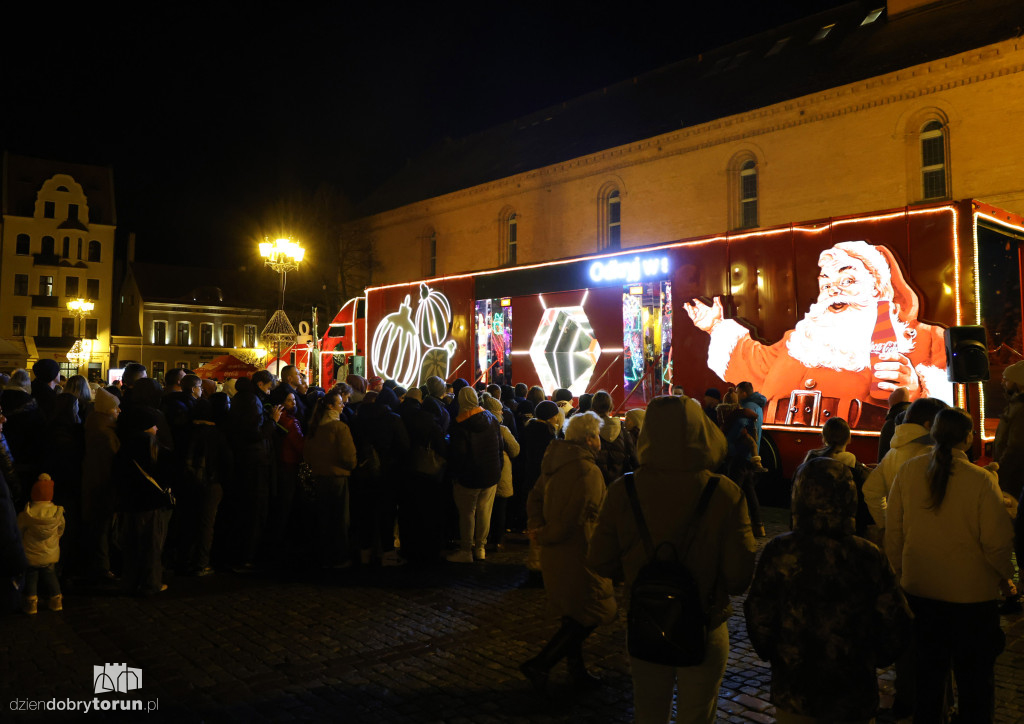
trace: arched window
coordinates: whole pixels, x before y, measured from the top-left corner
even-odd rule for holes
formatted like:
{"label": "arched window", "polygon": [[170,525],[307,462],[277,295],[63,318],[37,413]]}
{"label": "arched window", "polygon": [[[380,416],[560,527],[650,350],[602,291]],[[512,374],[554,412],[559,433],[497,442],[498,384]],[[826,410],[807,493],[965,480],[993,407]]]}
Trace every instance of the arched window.
{"label": "arched window", "polygon": [[738,188],[739,192],[738,227],[742,229],[751,228],[758,226],[758,171],[756,161],[751,159],[742,163],[739,170]]}
{"label": "arched window", "polygon": [[621,234],[621,205],[622,195],[618,184],[613,181],[605,185],[598,194],[598,249],[608,249],[617,250],[621,248],[622,239]]}
{"label": "arched window", "polygon": [[430,230],[425,239],[424,249],[425,265],[425,272],[427,277],[432,277],[437,275],[437,236],[435,231]]}
{"label": "arched window", "polygon": [[607,202],[608,212],[608,226],[607,230],[608,248],[613,249],[617,249],[621,248],[621,198],[619,190],[614,190],[608,196]]}
{"label": "arched window", "polygon": [[498,219],[499,242],[498,255],[498,262],[500,266],[515,266],[518,262],[518,230],[519,216],[512,207],[505,207],[500,213]]}
{"label": "arched window", "polygon": [[31,246],[30,236],[27,234],[19,234],[16,239],[16,255],[29,255]]}
{"label": "arched window", "polygon": [[514,213],[510,215],[507,224],[507,263],[514,266],[517,262],[517,215]]}
{"label": "arched window", "polygon": [[53,256],[55,252],[55,239],[51,236],[44,236],[42,240],[41,254],[47,256]]}
{"label": "arched window", "polygon": [[939,199],[948,197],[947,184],[947,157],[946,148],[947,136],[943,124],[937,120],[929,120],[922,128],[920,134],[922,189],[922,199]]}
{"label": "arched window", "polygon": [[70,237],[64,237],[62,245],[62,255],[65,259],[69,257],[70,253]]}
{"label": "arched window", "polygon": [[88,247],[88,262],[101,262],[101,242],[94,240],[90,240]]}

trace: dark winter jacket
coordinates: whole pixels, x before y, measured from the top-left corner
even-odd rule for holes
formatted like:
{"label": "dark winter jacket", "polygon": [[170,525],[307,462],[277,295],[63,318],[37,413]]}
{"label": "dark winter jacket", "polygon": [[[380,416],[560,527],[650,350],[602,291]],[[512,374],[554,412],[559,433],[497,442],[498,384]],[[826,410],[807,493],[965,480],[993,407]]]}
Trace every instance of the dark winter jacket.
{"label": "dark winter jacket", "polygon": [[442,425],[447,416],[440,416],[441,407],[434,398],[430,398],[424,403],[408,397],[400,404],[400,416],[406,428],[409,438],[411,447],[429,448],[440,455],[445,456],[447,445],[445,439],[445,429]]}
{"label": "dark winter jacket", "polygon": [[374,450],[380,465],[380,475],[393,475],[403,468],[409,456],[410,450],[409,436],[400,417],[378,398],[373,402],[361,402],[352,429],[358,456],[362,464]]}
{"label": "dark winter jacket", "polygon": [[882,428],[880,434],[878,445],[877,461],[881,461],[890,448],[893,435],[898,424],[897,418],[909,408],[910,402],[903,402],[895,405],[889,409]]}
{"label": "dark winter jacket", "polygon": [[772,664],[771,699],[778,709],[821,720],[840,721],[868,720],[875,716],[879,702],[876,668],[888,665],[907,647],[911,629],[911,617],[904,598],[884,553],[871,543],[853,534],[857,495],[849,468],[837,461],[823,458],[811,462],[814,472],[796,480],[793,493],[794,531],[770,540],[761,557],[745,606],[749,638],[759,656]]}
{"label": "dark winter jacket", "polygon": [[497,485],[500,480],[503,463],[502,453],[504,446],[499,420],[480,406],[470,411],[459,414],[452,426],[448,459],[448,473],[452,480],[465,488],[482,489]]}
{"label": "dark winter jacket", "polygon": [[516,460],[520,464],[521,482],[522,488],[527,491],[531,489],[536,481],[540,477],[542,461],[548,446],[556,437],[554,430],[547,422],[538,419],[530,418],[521,429],[519,438],[520,446],[520,453]]}
{"label": "dark winter jacket", "polygon": [[47,446],[43,432],[46,422],[38,403],[31,395],[18,388],[6,388],[0,394],[0,405],[7,420],[4,426],[4,434],[7,439],[14,462],[22,479],[30,482],[35,479],[35,466]]}
{"label": "dark winter jacket", "polygon": [[13,456],[4,433],[0,431],[0,473],[7,482],[11,498],[14,502],[17,509],[23,506],[27,500],[28,496],[21,483],[21,479],[15,464]]}
{"label": "dark winter jacket", "polygon": [[[145,432],[134,432],[121,437],[121,446],[114,460],[114,476],[118,494],[118,508],[129,513],[169,508],[167,496],[161,492],[166,487],[162,463],[152,458],[151,451],[151,436]],[[156,486],[149,478],[157,481]]]}
{"label": "dark winter jacket", "polygon": [[637,466],[636,455],[632,438],[626,434],[619,419],[615,417],[602,417],[602,424],[600,432],[601,450],[597,457],[597,465],[601,470],[607,486],[627,472],[632,472]]}

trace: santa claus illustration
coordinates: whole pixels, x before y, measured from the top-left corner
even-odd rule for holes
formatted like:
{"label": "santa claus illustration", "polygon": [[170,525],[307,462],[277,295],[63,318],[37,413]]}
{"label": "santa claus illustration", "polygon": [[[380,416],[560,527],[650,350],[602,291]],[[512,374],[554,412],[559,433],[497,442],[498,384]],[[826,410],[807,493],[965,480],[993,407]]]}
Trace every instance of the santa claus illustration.
{"label": "santa claus illustration", "polygon": [[[725,319],[719,296],[709,306],[698,300],[683,306],[696,326],[711,335],[707,366],[721,378],[734,384],[748,379],[769,401],[765,414],[765,423],[818,426],[837,415],[859,429],[879,429],[885,420],[887,395],[899,386],[908,388],[912,400],[922,396],[940,397],[951,403],[952,389],[945,376],[944,329],[917,321],[918,298],[905,280],[890,250],[861,241],[840,242],[819,254],[819,297],[802,320],[777,343],[768,346],[752,339],[748,329],[736,321]],[[878,329],[885,327],[892,341],[878,346]]]}

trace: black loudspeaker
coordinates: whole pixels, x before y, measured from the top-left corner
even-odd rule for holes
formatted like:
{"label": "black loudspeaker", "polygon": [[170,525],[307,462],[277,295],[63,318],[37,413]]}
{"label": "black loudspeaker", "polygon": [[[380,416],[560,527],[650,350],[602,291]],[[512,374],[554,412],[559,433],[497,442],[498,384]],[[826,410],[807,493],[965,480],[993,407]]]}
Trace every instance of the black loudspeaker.
{"label": "black loudspeaker", "polygon": [[951,327],[946,330],[945,338],[947,378],[950,382],[961,383],[983,382],[989,380],[990,376],[986,331],[984,327],[972,325]]}

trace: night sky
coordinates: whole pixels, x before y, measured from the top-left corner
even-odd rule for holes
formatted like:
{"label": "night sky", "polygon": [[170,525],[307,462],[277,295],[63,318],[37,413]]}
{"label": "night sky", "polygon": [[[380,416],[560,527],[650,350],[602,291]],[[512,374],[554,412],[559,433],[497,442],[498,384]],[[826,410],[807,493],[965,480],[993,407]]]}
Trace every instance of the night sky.
{"label": "night sky", "polygon": [[746,1],[707,3],[573,3],[379,4],[372,10],[341,2],[319,7],[187,4],[168,10],[153,5],[124,6],[128,14],[113,14],[95,4],[83,13],[54,8],[6,33],[0,70],[0,147],[16,153],[114,167],[119,233],[137,232],[139,258],[149,261],[214,266],[243,264],[268,209],[311,193],[322,183],[335,185],[357,203],[412,156],[446,137],[457,138],[840,3],[836,0]]}

